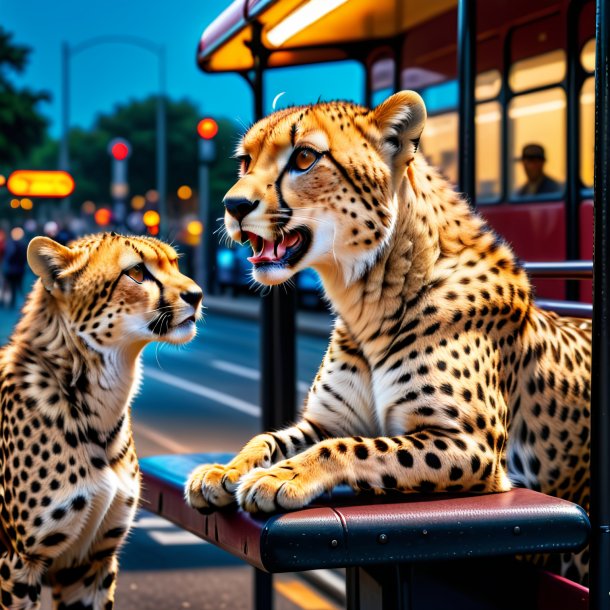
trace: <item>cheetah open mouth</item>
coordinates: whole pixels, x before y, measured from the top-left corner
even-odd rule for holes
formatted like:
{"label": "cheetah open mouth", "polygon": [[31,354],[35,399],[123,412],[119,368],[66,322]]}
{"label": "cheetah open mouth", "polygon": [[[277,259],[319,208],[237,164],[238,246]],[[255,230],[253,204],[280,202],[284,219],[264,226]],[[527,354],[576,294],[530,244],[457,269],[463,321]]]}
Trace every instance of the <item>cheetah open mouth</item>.
{"label": "cheetah open mouth", "polygon": [[283,266],[294,266],[306,253],[311,243],[311,234],[308,228],[304,227],[299,227],[279,236],[273,241],[266,240],[262,237],[252,232],[245,232],[245,236],[249,241],[253,251],[253,256],[247,258],[256,268],[272,265]]}

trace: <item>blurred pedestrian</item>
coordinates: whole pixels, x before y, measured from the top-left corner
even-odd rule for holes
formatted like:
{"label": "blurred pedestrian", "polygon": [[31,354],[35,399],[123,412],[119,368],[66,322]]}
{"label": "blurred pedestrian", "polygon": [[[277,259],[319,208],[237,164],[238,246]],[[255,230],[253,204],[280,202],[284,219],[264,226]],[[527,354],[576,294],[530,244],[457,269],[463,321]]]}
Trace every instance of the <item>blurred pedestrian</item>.
{"label": "blurred pedestrian", "polygon": [[528,144],[523,147],[521,157],[517,160],[522,162],[523,168],[527,178],[527,182],[518,189],[517,196],[527,196],[554,193],[562,191],[562,185],[544,172],[544,165],[546,161],[545,148],[538,144]]}
{"label": "blurred pedestrian", "polygon": [[27,249],[24,231],[20,227],[16,227],[11,230],[10,237],[6,245],[5,255],[2,264],[5,290],[9,290],[8,307],[15,308],[17,300],[17,294],[23,295],[23,280],[25,272],[27,260]]}

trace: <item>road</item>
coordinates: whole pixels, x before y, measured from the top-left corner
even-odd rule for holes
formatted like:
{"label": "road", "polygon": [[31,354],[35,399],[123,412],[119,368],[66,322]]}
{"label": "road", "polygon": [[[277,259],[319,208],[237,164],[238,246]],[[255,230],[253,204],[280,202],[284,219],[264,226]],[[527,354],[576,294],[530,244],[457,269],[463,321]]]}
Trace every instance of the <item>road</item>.
{"label": "road", "polygon": [[[259,328],[256,322],[209,313],[200,324],[197,338],[187,346],[150,345],[143,353],[144,381],[132,409],[136,444],[139,457],[179,452],[238,451],[245,442],[260,430]],[[117,594],[116,610],[165,610],[189,608],[195,610],[248,610],[252,608],[252,569],[225,553],[142,509],[128,542],[123,548]],[[336,607],[293,575],[284,575],[275,579],[276,610],[332,610]],[[325,339],[300,334],[297,339],[298,385],[299,405],[317,370],[326,346]],[[6,342],[19,313],[0,309],[0,342]],[[43,597],[43,610],[50,608],[50,593],[45,589]]]}

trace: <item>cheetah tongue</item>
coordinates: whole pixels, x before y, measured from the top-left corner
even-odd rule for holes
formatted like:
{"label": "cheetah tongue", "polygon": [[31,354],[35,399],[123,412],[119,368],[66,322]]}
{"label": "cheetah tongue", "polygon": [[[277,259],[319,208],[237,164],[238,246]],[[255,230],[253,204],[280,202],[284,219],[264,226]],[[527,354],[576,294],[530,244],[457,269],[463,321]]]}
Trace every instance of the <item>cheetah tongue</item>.
{"label": "cheetah tongue", "polygon": [[[278,262],[285,254],[287,249],[295,245],[300,239],[299,233],[295,233],[289,234],[283,238],[279,238],[273,242],[251,234],[249,234],[251,244],[258,244],[259,252],[254,251],[253,257],[248,257],[248,261],[254,264],[264,262]],[[262,247],[260,244],[262,241]]]}

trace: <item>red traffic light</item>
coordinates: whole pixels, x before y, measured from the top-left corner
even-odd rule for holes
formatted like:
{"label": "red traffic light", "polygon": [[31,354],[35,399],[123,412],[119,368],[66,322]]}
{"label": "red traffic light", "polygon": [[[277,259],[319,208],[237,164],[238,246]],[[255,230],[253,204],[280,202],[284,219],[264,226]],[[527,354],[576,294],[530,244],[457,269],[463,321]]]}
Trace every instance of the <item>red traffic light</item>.
{"label": "red traffic light", "polygon": [[197,127],[197,131],[200,137],[206,140],[213,139],[217,135],[218,131],[218,125],[214,119],[210,118],[204,118],[199,122]]}
{"label": "red traffic light", "polygon": [[126,159],[130,156],[131,152],[131,147],[128,141],[122,138],[113,138],[108,145],[108,152],[114,159],[118,161],[122,161]]}

